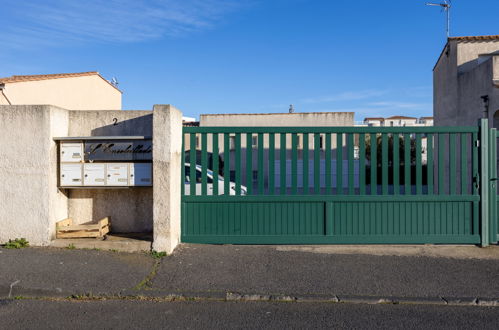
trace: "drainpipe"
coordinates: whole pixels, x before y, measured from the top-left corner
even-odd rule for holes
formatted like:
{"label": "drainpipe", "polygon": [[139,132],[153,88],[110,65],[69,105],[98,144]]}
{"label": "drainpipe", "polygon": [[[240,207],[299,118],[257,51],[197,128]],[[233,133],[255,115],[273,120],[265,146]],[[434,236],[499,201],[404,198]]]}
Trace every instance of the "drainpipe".
{"label": "drainpipe", "polygon": [[5,89],[5,85],[6,84],[2,83],[0,85],[0,90],[2,94],[7,101],[9,105],[13,105],[12,104],[8,98],[5,94],[4,89]]}

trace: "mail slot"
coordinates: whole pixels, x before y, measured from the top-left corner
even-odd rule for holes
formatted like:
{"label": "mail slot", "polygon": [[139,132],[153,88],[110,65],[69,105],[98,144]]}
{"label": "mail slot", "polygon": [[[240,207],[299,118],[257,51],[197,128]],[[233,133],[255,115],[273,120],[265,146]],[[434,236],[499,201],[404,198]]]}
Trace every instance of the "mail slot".
{"label": "mail slot", "polygon": [[130,186],[152,186],[152,167],[150,163],[130,163]]}
{"label": "mail slot", "polygon": [[85,186],[103,186],[106,184],[105,169],[105,164],[84,164],[84,176],[83,180]]}
{"label": "mail slot", "polygon": [[128,177],[129,163],[115,163],[113,164],[106,164],[107,175],[106,180],[106,186],[128,186]]}
{"label": "mail slot", "polygon": [[60,177],[60,182],[61,186],[81,186],[82,184],[82,164],[61,164]]}
{"label": "mail slot", "polygon": [[60,146],[60,161],[63,162],[81,162],[83,159],[83,143],[67,142],[63,142]]}

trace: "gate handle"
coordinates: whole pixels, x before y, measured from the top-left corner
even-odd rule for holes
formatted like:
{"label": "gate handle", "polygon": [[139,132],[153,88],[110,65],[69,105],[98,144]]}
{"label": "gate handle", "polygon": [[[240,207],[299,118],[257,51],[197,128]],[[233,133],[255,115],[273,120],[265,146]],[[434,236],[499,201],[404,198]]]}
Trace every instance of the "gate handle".
{"label": "gate handle", "polygon": [[498,181],[498,178],[490,178],[490,181]]}

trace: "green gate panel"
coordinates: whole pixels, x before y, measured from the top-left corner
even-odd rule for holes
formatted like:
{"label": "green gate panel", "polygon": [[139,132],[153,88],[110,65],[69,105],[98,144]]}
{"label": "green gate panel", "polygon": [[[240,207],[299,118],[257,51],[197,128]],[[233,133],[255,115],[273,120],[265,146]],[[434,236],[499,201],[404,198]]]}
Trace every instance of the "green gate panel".
{"label": "green gate panel", "polygon": [[311,235],[324,235],[324,203],[316,202],[277,202],[273,203],[257,202],[238,203],[224,202],[215,203],[207,202],[191,203],[185,203],[183,217],[183,228],[182,232],[185,239],[201,236],[213,236],[216,240],[216,236],[276,236]]}
{"label": "green gate panel", "polygon": [[383,244],[423,244],[427,243],[442,244],[479,244],[480,236],[473,221],[473,201],[435,202],[421,201],[369,202],[363,201],[355,202],[351,201],[337,202],[326,201],[320,202],[283,202],[279,201],[259,202],[204,202],[184,201],[182,217],[182,241],[193,243],[230,244]]}

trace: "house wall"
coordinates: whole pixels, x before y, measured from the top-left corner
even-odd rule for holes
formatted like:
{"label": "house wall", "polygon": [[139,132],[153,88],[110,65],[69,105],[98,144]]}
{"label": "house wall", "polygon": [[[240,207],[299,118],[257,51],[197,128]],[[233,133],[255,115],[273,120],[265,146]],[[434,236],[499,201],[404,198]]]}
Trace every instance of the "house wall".
{"label": "house wall", "polygon": [[[5,83],[4,93],[13,105],[25,105],[48,104],[54,105],[62,108],[74,110],[121,110],[122,106],[121,100],[122,96],[121,92],[97,75],[73,77],[11,83]],[[9,104],[5,98],[0,94],[0,104]]]}
{"label": "house wall", "polygon": [[499,53],[499,41],[475,42],[459,42],[450,40],[448,46],[450,51],[448,56],[443,52],[434,69],[434,120],[436,126],[463,126],[476,125],[479,118],[486,116],[484,104],[481,98],[482,95],[489,95],[490,104],[488,118],[493,122],[494,114],[499,108],[499,89],[493,85],[494,76],[499,76],[499,55],[486,59],[478,57],[483,54]]}

